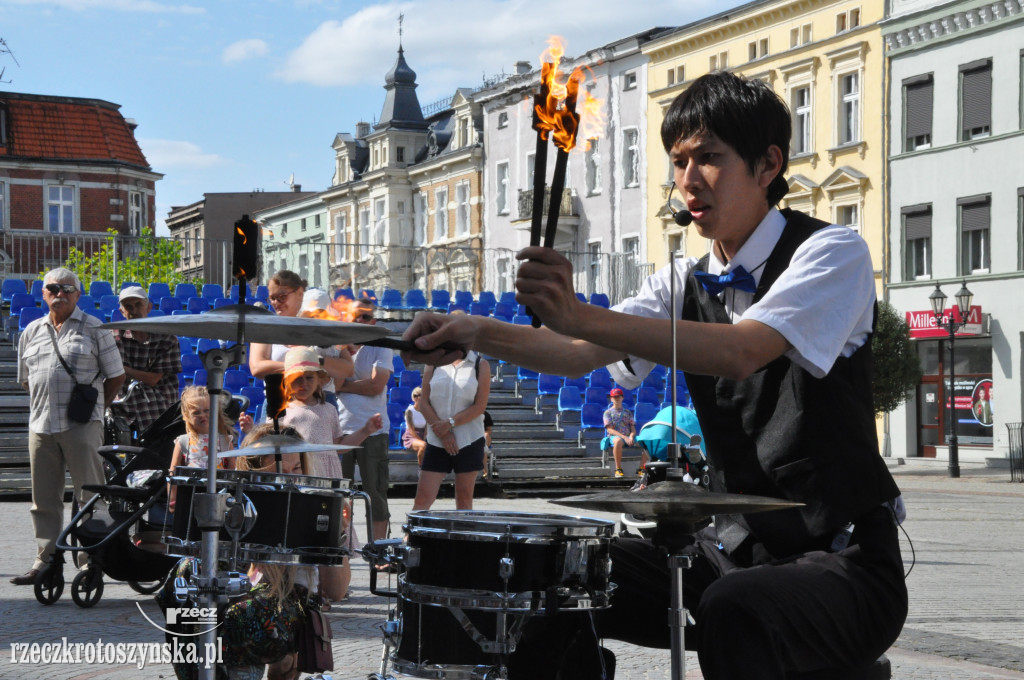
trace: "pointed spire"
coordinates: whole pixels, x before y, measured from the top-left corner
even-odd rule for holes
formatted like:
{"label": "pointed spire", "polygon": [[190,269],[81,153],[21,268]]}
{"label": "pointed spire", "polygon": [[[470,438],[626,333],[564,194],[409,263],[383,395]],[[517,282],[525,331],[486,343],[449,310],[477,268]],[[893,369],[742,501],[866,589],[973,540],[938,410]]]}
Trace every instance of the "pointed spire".
{"label": "pointed spire", "polygon": [[416,74],[406,62],[403,49],[400,43],[395,64],[385,77],[386,96],[379,122],[374,126],[376,130],[387,128],[426,129],[427,124],[423,117],[416,93]]}

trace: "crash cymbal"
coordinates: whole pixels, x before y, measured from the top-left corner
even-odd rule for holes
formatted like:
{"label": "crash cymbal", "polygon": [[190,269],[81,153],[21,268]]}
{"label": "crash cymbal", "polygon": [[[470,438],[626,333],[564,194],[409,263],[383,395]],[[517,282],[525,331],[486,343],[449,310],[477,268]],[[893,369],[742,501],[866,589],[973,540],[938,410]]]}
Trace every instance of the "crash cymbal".
{"label": "crash cymbal", "polygon": [[103,324],[104,328],[133,330],[181,336],[238,341],[241,333],[244,342],[293,345],[316,345],[359,344],[388,340],[391,333],[386,327],[330,320],[281,316],[252,305],[233,305],[197,314],[125,320]]}
{"label": "crash cymbal", "polygon": [[776,498],[752,495],[710,492],[693,484],[680,481],[663,481],[651,485],[642,491],[620,490],[606,491],[577,495],[550,501],[557,504],[576,508],[625,513],[648,516],[664,516],[683,521],[695,521],[708,518],[717,514],[743,514],[797,507],[804,504]]}
{"label": "crash cymbal", "polygon": [[250,446],[243,448],[218,452],[217,458],[228,458],[244,456],[257,456],[293,453],[338,451],[358,448],[354,446],[335,444],[313,444],[285,435],[276,434],[265,437]]}

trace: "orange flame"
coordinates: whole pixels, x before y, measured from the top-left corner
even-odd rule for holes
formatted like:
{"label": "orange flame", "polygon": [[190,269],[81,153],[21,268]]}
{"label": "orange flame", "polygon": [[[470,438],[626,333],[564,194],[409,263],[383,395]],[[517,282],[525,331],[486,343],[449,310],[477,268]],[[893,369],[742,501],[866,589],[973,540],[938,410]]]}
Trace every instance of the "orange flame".
{"label": "orange flame", "polygon": [[236,231],[241,237],[242,235],[242,243],[243,245],[247,243],[247,236],[244,230],[243,231],[240,227],[236,227]]}
{"label": "orange flame", "polygon": [[[566,152],[575,147],[580,118],[573,111],[580,86],[586,80],[582,69],[577,67],[566,77],[564,72],[559,69],[560,62],[565,53],[563,40],[557,36],[551,36],[548,40],[548,48],[541,56],[542,63],[541,82],[547,89],[547,96],[543,105],[538,105],[534,108],[537,118],[536,128],[541,134],[542,139],[547,140],[550,133],[556,146]],[[567,105],[567,101],[572,103],[572,106]]]}
{"label": "orange flame", "polygon": [[606,117],[602,107],[604,101],[593,97],[588,91],[583,104],[583,113],[581,117],[581,134],[583,139],[587,142],[585,148],[589,150],[591,141],[598,139],[601,137],[606,127]]}

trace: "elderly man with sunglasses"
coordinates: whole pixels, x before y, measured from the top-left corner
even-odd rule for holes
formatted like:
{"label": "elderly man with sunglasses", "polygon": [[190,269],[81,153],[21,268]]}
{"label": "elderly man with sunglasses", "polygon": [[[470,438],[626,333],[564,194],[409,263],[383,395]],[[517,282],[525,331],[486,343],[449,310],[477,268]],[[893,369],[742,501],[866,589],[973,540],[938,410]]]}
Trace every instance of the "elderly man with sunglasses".
{"label": "elderly man with sunglasses", "polygon": [[[13,585],[32,585],[49,562],[64,522],[63,503],[65,467],[70,471],[78,503],[84,503],[93,494],[82,491],[84,485],[104,483],[103,469],[97,450],[102,443],[104,406],[116,396],[125,378],[123,364],[112,334],[100,328],[100,321],[76,307],[82,288],[78,278],[71,270],[58,267],[44,276],[43,298],[49,307],[49,314],[28,325],[19,340],[17,379],[30,393],[29,432],[29,450],[32,480],[32,502],[31,515],[37,543],[37,555],[29,572],[11,579]],[[69,406],[76,383],[98,387],[100,394],[86,422],[77,422],[69,416]]]}

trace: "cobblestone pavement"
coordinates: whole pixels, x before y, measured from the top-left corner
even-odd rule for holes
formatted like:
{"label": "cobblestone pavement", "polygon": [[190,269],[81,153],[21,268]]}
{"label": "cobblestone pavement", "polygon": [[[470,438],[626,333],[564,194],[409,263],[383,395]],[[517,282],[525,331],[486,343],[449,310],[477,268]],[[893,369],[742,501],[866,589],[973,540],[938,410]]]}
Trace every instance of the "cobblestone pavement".
{"label": "cobblestone pavement", "polygon": [[[891,467],[905,495],[910,514],[904,526],[912,541],[916,562],[908,579],[911,601],[910,614],[901,637],[888,653],[896,680],[941,680],[1024,679],[1024,564],[1020,546],[1024,544],[1024,485],[1009,483],[1009,472],[964,464],[961,479],[948,479],[943,463],[910,459],[907,464]],[[101,601],[92,609],[79,609],[70,598],[71,567],[66,565],[67,586],[61,599],[47,608],[35,601],[31,588],[10,586],[8,579],[29,567],[34,550],[28,502],[0,503],[0,523],[5,538],[0,556],[0,678],[81,679],[174,678],[170,664],[149,665],[143,670],[125,663],[82,663],[20,664],[20,643],[122,643],[160,643],[163,637],[142,615],[160,622],[160,614],[151,597],[137,594],[124,584],[108,581]],[[354,567],[353,596],[330,613],[334,635],[335,678],[363,678],[379,669],[382,646],[379,627],[386,619],[390,601],[368,593],[368,566],[360,561]],[[618,679],[671,678],[669,654],[663,650],[649,650],[614,641],[606,641],[618,658]],[[478,498],[477,509],[567,514],[568,509],[536,498]],[[408,499],[394,499],[392,525],[396,534],[412,502]],[[687,678],[701,678],[694,655],[687,655]],[[434,508],[453,508],[449,489]],[[903,537],[904,557],[909,569],[912,554],[910,541]],[[610,513],[586,513],[615,520]]]}

